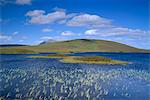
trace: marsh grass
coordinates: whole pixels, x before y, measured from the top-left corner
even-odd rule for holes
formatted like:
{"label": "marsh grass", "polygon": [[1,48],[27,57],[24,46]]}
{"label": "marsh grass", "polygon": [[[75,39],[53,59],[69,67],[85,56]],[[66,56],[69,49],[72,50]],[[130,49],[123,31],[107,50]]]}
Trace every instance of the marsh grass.
{"label": "marsh grass", "polygon": [[76,63],[91,64],[128,64],[128,62],[121,61],[117,60],[113,60],[113,59],[101,56],[70,56],[63,54],[50,54],[46,56],[30,56],[30,58],[62,58],[58,60],[61,62],[66,63]]}
{"label": "marsh grass", "polygon": [[76,63],[91,64],[128,64],[128,62],[123,61],[115,60],[108,58],[100,56],[71,56],[67,57],[63,58],[65,59],[60,59],[61,62],[68,63]]}
{"label": "marsh grass", "polygon": [[63,58],[61,57],[66,57],[68,55],[62,54],[49,54],[48,57],[58,57]]}
{"label": "marsh grass", "polygon": [[73,58],[76,60],[85,61],[96,61],[94,62],[100,61],[104,61],[104,62],[108,61],[108,62],[112,60],[112,59],[101,56],[81,56]]}

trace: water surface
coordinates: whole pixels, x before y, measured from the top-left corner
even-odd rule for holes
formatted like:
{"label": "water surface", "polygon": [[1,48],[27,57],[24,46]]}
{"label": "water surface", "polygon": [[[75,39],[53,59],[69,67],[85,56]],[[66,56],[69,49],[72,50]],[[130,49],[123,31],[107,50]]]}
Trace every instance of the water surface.
{"label": "water surface", "polygon": [[[149,65],[150,57],[149,59],[150,54],[146,53],[106,53],[93,52],[89,53],[84,53],[70,54],[75,56],[84,55],[93,55],[111,57],[109,58],[125,61],[132,62],[132,64],[124,65],[112,65],[80,64],[74,64],[62,63],[57,60],[59,59],[42,59],[28,58],[26,57],[31,56],[27,54],[25,55],[18,54],[14,55],[0,55],[1,59],[0,60],[0,97],[7,99],[42,99],[68,99],[66,100],[75,99],[81,99],[81,100],[85,99],[90,99],[102,100],[100,99],[109,100],[146,100],[150,99],[150,74]],[[33,54],[36,55],[47,55],[45,54]]]}

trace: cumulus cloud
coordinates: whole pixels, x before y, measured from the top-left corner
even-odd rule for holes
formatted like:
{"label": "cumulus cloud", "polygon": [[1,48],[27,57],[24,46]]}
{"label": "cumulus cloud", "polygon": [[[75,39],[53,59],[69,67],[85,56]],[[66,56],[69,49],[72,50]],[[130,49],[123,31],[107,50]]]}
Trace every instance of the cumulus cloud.
{"label": "cumulus cloud", "polygon": [[28,11],[26,14],[29,18],[28,22],[32,24],[50,24],[55,22],[59,24],[66,24],[68,26],[78,26],[93,27],[91,28],[96,27],[108,27],[112,26],[111,24],[111,20],[109,19],[107,19],[97,15],[85,14],[70,13],[68,14],[65,9],[56,8],[54,9],[55,11],[47,13],[43,10],[38,10]]}
{"label": "cumulus cloud", "polygon": [[[75,27],[82,27],[86,29],[87,30],[80,35],[83,35],[79,37],[83,38],[86,37],[100,39],[104,39],[111,40],[111,39],[116,41],[117,40],[121,41],[123,39],[128,39],[125,41],[132,41],[132,43],[138,40],[143,37],[145,38],[150,36],[150,31],[146,31],[139,29],[133,29],[125,27],[117,26],[114,25],[111,19],[108,19],[99,15],[90,14],[86,13],[66,13],[66,11],[65,9],[55,8],[53,12],[48,12],[48,13],[43,10],[35,10],[27,12],[26,15],[29,19],[28,22],[32,24],[50,24],[54,23],[61,24],[68,26]],[[61,37],[61,39],[68,39],[67,35],[68,36],[80,36],[71,31],[65,31],[63,32],[62,32],[59,38]],[[46,29],[41,30],[44,32],[49,32],[52,30]],[[48,37],[47,37],[43,37],[43,39],[52,39]],[[145,41],[147,41],[146,39]],[[56,37],[55,38],[56,40]],[[57,38],[58,40],[58,37]]]}
{"label": "cumulus cloud", "polygon": [[13,32],[12,35],[14,36],[20,33],[16,31],[17,32]]}
{"label": "cumulus cloud", "polygon": [[53,30],[49,28],[46,28],[42,29],[42,32],[52,32]]}
{"label": "cumulus cloud", "polygon": [[34,11],[30,11],[26,13],[26,16],[34,17],[39,16],[44,14],[46,12],[43,10],[32,10]]}
{"label": "cumulus cloud", "polygon": [[63,36],[74,36],[76,34],[70,31],[65,31],[60,34]]}
{"label": "cumulus cloud", "polygon": [[101,29],[103,28],[97,29],[93,29],[87,30],[85,31],[85,35],[89,35],[104,36],[139,36],[146,35],[150,34],[150,32],[149,31],[145,31],[138,29],[132,29],[120,27],[114,27],[110,28],[105,28]]}
{"label": "cumulus cloud", "polygon": [[85,35],[98,35],[98,30],[96,29],[92,29],[85,31]]}
{"label": "cumulus cloud", "polygon": [[68,14],[64,11],[66,10],[57,10],[53,12],[52,12],[45,14],[47,13],[43,10],[32,10],[34,11],[30,11],[26,13],[26,16],[30,17],[29,23],[34,24],[50,24],[56,22],[58,22],[64,20],[73,16],[75,14]]}
{"label": "cumulus cloud", "polygon": [[24,42],[24,40],[22,39],[20,40],[18,41],[20,42]]}
{"label": "cumulus cloud", "polygon": [[83,14],[76,16],[72,18],[72,19],[67,22],[67,25],[70,26],[79,26],[94,27],[106,27],[111,26],[111,20],[101,17],[97,15]]}
{"label": "cumulus cloud", "polygon": [[11,36],[5,35],[2,33],[0,33],[0,43],[2,43],[10,41],[12,38]]}
{"label": "cumulus cloud", "polygon": [[40,38],[42,39],[40,40],[45,40],[43,41],[52,39],[54,38],[49,36],[45,36]]}
{"label": "cumulus cloud", "polygon": [[16,4],[21,5],[30,5],[32,1],[33,0],[16,0]]}
{"label": "cumulus cloud", "polygon": [[0,40],[4,40],[7,41],[11,39],[11,36],[1,35],[0,36]]}
{"label": "cumulus cloud", "polygon": [[28,39],[27,37],[22,35],[21,33],[20,35],[18,31],[16,31],[10,34],[9,35],[2,32],[0,32],[0,44],[11,44],[9,43],[13,44],[11,43],[17,44],[19,42],[23,42]]}
{"label": "cumulus cloud", "polygon": [[41,37],[38,41],[35,41],[35,44],[39,44],[43,42],[54,42],[64,40],[64,37],[60,36],[51,36],[53,37],[49,36],[45,36]]}

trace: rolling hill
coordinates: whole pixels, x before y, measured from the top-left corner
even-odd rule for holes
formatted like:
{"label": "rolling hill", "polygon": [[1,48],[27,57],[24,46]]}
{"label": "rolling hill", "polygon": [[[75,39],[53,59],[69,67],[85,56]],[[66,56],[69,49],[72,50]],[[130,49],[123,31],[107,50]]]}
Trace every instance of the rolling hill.
{"label": "rolling hill", "polygon": [[16,44],[1,44],[0,47],[15,47],[22,46],[26,46],[28,45]]}
{"label": "rolling hill", "polygon": [[[14,53],[10,51],[16,50],[21,51],[19,50],[26,51],[30,51],[28,52],[24,52],[27,53],[35,53],[52,52],[66,53],[81,52],[150,52],[150,50],[148,50],[140,49],[123,44],[111,41],[102,40],[86,39],[75,39],[77,40],[60,41],[48,43],[44,43],[34,46],[29,46],[13,47],[1,48],[0,50],[1,54],[9,54]],[[17,53],[16,51],[15,53]],[[19,53],[21,53],[20,51]]]}

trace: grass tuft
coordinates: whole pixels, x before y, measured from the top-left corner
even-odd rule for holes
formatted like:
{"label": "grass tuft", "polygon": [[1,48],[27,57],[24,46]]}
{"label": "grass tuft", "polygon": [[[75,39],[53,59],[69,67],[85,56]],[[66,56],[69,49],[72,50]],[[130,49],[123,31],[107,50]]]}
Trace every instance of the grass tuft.
{"label": "grass tuft", "polygon": [[74,60],[87,61],[96,61],[94,62],[101,61],[111,61],[112,59],[101,56],[78,56],[80,57],[75,57]]}

